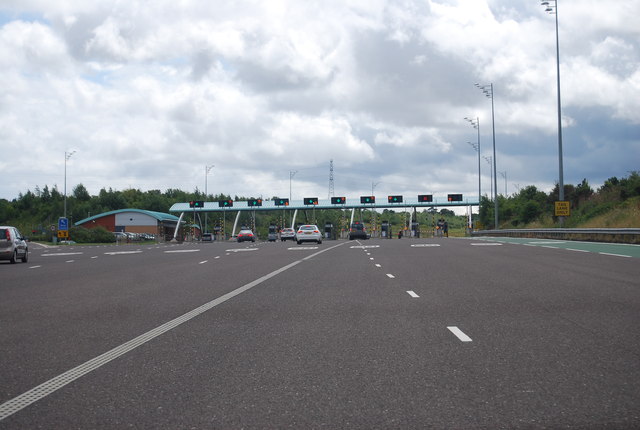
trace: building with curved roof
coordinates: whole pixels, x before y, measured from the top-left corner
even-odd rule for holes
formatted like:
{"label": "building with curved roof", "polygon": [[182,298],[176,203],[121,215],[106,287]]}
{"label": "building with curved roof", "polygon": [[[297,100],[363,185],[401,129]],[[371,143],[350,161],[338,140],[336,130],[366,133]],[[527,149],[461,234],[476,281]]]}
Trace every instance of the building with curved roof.
{"label": "building with curved roof", "polygon": [[175,229],[179,220],[177,216],[166,213],[137,209],[120,209],[95,215],[76,222],[74,225],[86,228],[93,228],[100,226],[112,232],[118,232],[141,233],[152,234],[159,238],[172,237]]}

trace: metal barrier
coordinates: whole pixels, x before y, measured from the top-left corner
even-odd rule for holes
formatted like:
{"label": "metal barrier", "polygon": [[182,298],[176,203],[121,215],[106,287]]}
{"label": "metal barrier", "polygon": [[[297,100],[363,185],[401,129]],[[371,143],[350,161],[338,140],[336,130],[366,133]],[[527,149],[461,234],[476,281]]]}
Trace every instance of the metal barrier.
{"label": "metal barrier", "polygon": [[549,229],[512,229],[490,230],[480,230],[471,232],[472,236],[498,236],[533,238],[592,241],[603,242],[621,243],[640,244],[640,228],[551,228]]}

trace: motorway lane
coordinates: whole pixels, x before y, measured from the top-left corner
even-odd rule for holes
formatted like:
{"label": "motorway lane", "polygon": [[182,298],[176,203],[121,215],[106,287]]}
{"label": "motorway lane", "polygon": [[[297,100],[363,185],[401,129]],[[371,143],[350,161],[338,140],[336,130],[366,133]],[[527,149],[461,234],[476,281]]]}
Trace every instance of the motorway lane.
{"label": "motorway lane", "polygon": [[[465,240],[365,241],[361,244],[380,248],[351,248],[353,241],[299,264],[247,292],[156,339],[5,420],[20,427],[54,422],[63,427],[213,427],[325,427],[529,427],[533,426],[630,427],[638,423],[638,388],[629,382],[638,381],[637,317],[638,312],[637,269],[626,260],[612,263],[603,256],[583,262],[584,255],[554,250],[510,246],[477,247]],[[251,268],[261,260],[294,261],[280,257],[297,253],[296,259],[316,251],[289,251],[284,246],[262,245],[259,250],[234,254],[230,264],[252,256]],[[464,344],[445,328],[457,324],[474,340]],[[569,316],[564,314],[574,301],[583,305],[573,307]],[[617,317],[622,333],[608,319]],[[550,267],[552,278],[539,275]],[[625,336],[631,336],[628,346],[621,343]],[[420,297],[414,298],[405,293],[410,289]],[[611,273],[597,269],[605,263]],[[415,247],[410,244],[442,245]],[[590,320],[601,322],[584,327]]]}
{"label": "motorway lane", "polygon": [[255,279],[256,274],[269,272],[300,257],[292,255],[283,247],[269,259],[260,258],[255,251],[243,251],[258,248],[247,244],[217,243],[192,245],[151,247],[125,246],[101,247],[72,247],[61,250],[49,250],[46,254],[59,253],[66,254],[73,253],[73,263],[67,263],[71,256],[65,255],[44,257],[37,251],[32,253],[29,263],[3,267],[0,307],[2,318],[0,342],[8,347],[1,350],[4,370],[0,376],[1,399],[5,400],[168,321]]}

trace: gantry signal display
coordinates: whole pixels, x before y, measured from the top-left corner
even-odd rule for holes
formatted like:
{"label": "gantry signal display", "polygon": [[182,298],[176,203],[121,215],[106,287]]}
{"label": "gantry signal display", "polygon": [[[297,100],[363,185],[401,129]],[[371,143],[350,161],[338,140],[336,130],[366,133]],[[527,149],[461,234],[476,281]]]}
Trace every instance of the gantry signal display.
{"label": "gantry signal display", "polygon": [[433,196],[431,195],[418,195],[418,202],[433,202]]}
{"label": "gantry signal display", "polygon": [[289,199],[287,198],[277,198],[279,199],[275,199],[274,202],[276,206],[288,206],[289,204]]}
{"label": "gantry signal display", "polygon": [[316,197],[306,197],[303,199],[304,205],[318,205],[318,198]]}
{"label": "gantry signal display", "polygon": [[399,195],[392,195],[388,196],[388,202],[391,203],[402,203],[403,201],[403,196]]}
{"label": "gantry signal display", "polygon": [[222,200],[218,201],[218,206],[221,207],[233,207],[233,200]]}
{"label": "gantry signal display", "polygon": [[345,204],[346,202],[346,197],[331,197],[331,204]]}
{"label": "gantry signal display", "polygon": [[249,199],[247,203],[250,207],[262,206],[262,199]]}
{"label": "gantry signal display", "polygon": [[463,201],[463,195],[461,194],[448,194],[448,200],[449,202],[458,201]]}
{"label": "gantry signal display", "polygon": [[189,207],[192,208],[203,208],[204,206],[204,201],[190,201],[189,203]]}
{"label": "gantry signal display", "polygon": [[361,196],[360,199],[360,203],[363,204],[371,204],[375,203],[375,196]]}

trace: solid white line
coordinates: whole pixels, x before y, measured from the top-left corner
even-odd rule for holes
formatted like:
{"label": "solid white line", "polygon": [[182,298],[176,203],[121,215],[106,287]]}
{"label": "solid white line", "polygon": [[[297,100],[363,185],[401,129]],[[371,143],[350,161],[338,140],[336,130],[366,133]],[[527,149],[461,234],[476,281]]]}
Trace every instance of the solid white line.
{"label": "solid white line", "polygon": [[183,315],[157,327],[127,342],[53,378],[14,398],[0,405],[0,421],[47,396],[61,388],[100,367],[180,325],[252,288],[308,259],[341,245],[339,244],[313,254],[302,260],[295,261],[203,305]]}
{"label": "solid white line", "polygon": [[407,292],[411,297],[415,298],[419,298],[419,294],[418,296],[414,291],[407,291]]}
{"label": "solid white line", "polygon": [[447,327],[451,332],[463,342],[471,342],[472,340],[471,338],[461,331],[458,327],[454,326],[451,326]]}
{"label": "solid white line", "polygon": [[604,255],[612,256],[623,257],[630,258],[633,256],[620,254],[611,253],[599,252],[599,254]]}
{"label": "solid white line", "polygon": [[103,254],[108,255],[113,255],[111,256],[118,255],[133,254],[142,253],[142,251],[117,251],[113,252],[106,252]]}
{"label": "solid white line", "polygon": [[386,274],[388,277],[393,279],[394,277],[395,279],[395,276],[391,274]]}

